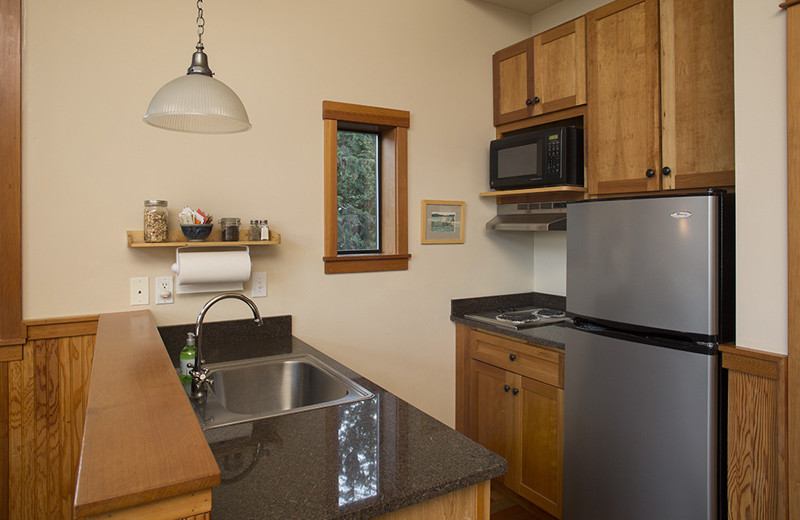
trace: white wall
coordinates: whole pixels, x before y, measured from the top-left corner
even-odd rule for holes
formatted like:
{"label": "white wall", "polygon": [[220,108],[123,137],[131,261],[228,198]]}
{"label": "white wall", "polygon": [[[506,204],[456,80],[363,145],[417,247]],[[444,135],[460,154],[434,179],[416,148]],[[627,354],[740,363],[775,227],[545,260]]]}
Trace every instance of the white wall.
{"label": "white wall", "polygon": [[610,2],[607,0],[562,0],[562,1],[547,9],[535,14],[531,18],[531,34],[535,35],[568,21],[578,17]]}
{"label": "white wall", "polygon": [[[124,311],[141,308],[129,306],[129,278],[143,276],[168,276],[175,251],[127,249],[124,231],[141,228],[143,199],[168,199],[173,220],[183,205],[204,208],[217,217],[266,218],[283,237],[282,245],[252,248],[253,270],[268,272],[268,297],[256,300],[264,315],[292,314],[296,335],[451,425],[454,418],[454,328],[448,317],[451,298],[532,290],[532,236],[525,234],[490,234],[482,228],[495,212],[494,202],[477,197],[487,186],[488,141],[493,137],[491,105],[491,54],[529,35],[530,18],[483,2],[455,0],[366,0],[267,2],[240,0],[207,3],[205,43],[212,70],[245,102],[254,128],[245,134],[208,136],[167,132],[146,125],[141,120],[150,98],[162,84],[186,72],[196,40],[195,3],[146,0],[135,5],[97,0],[72,3],[49,0],[24,1],[23,122],[23,311],[25,319]],[[323,99],[409,110],[409,218],[410,268],[405,272],[323,275],[322,179]],[[462,245],[419,245],[421,199],[466,200],[466,243]],[[177,297],[174,305],[149,306],[159,324],[191,323],[210,294]],[[237,302],[223,302],[212,310],[209,320],[245,317],[250,312]]]}
{"label": "white wall", "polygon": [[[787,350],[787,312],[786,111],[786,44],[785,15],[775,3],[734,0],[734,10],[737,230],[737,345],[784,354]],[[534,288],[538,291],[565,295],[566,281],[564,266],[554,259],[566,258],[566,240],[562,237],[550,237],[538,232],[534,241]],[[605,0],[566,0],[532,17],[532,34],[537,34],[604,4]]]}
{"label": "white wall", "polygon": [[786,14],[774,3],[736,0],[734,6],[735,52],[737,227],[737,345],[784,354],[788,353],[787,239],[786,42]]}
{"label": "white wall", "polygon": [[534,286],[536,291],[548,294],[566,296],[566,231],[534,232]]}

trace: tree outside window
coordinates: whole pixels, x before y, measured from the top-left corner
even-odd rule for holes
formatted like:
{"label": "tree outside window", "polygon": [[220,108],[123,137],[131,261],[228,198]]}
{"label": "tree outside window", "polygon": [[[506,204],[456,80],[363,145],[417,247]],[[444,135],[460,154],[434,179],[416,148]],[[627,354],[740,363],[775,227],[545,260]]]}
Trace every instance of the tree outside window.
{"label": "tree outside window", "polygon": [[379,134],[345,130],[339,130],[337,144],[337,234],[339,254],[356,253],[380,253],[380,181]]}

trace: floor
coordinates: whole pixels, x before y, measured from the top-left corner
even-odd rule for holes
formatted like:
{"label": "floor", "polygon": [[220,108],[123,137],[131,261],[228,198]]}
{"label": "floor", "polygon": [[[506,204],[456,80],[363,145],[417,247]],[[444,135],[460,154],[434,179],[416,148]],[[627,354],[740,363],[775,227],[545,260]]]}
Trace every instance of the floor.
{"label": "floor", "polygon": [[557,520],[556,518],[532,504],[523,500],[502,486],[492,482],[491,488],[490,511],[490,520]]}

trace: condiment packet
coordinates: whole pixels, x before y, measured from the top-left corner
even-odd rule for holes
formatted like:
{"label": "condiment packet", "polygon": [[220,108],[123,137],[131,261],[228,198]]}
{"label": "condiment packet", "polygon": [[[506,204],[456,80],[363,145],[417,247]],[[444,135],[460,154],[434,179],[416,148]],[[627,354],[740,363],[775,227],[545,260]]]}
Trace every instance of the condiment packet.
{"label": "condiment packet", "polygon": [[198,208],[197,210],[193,210],[186,205],[178,215],[179,224],[183,225],[200,224],[210,224],[214,218],[209,214],[208,215]]}

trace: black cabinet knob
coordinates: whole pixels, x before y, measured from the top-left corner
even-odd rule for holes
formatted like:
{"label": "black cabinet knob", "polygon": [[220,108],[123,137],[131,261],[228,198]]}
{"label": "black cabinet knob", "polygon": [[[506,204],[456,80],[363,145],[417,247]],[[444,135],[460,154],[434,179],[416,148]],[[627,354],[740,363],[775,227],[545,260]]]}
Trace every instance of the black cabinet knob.
{"label": "black cabinet knob", "polygon": [[525,102],[526,106],[530,106],[532,103],[532,101],[529,97]]}
{"label": "black cabinet knob", "polygon": [[516,357],[516,355],[514,354],[510,354],[509,356],[509,360],[511,361],[515,361]]}
{"label": "black cabinet knob", "polygon": [[538,97],[534,97],[533,99],[533,103],[536,104],[538,104],[540,102],[540,98]]}
{"label": "black cabinet knob", "polygon": [[512,394],[515,395],[517,395],[519,393],[519,389],[515,388],[512,390]]}
{"label": "black cabinet knob", "polygon": [[655,171],[652,169],[648,169],[646,172],[646,176],[649,178],[651,178],[655,175]]}
{"label": "black cabinet knob", "polygon": [[510,390],[510,386],[508,385],[504,385],[504,387],[503,387],[505,392],[508,392]]}
{"label": "black cabinet knob", "polygon": [[662,168],[662,174],[665,176],[669,176],[671,173],[671,169],[667,166],[666,166]]}

